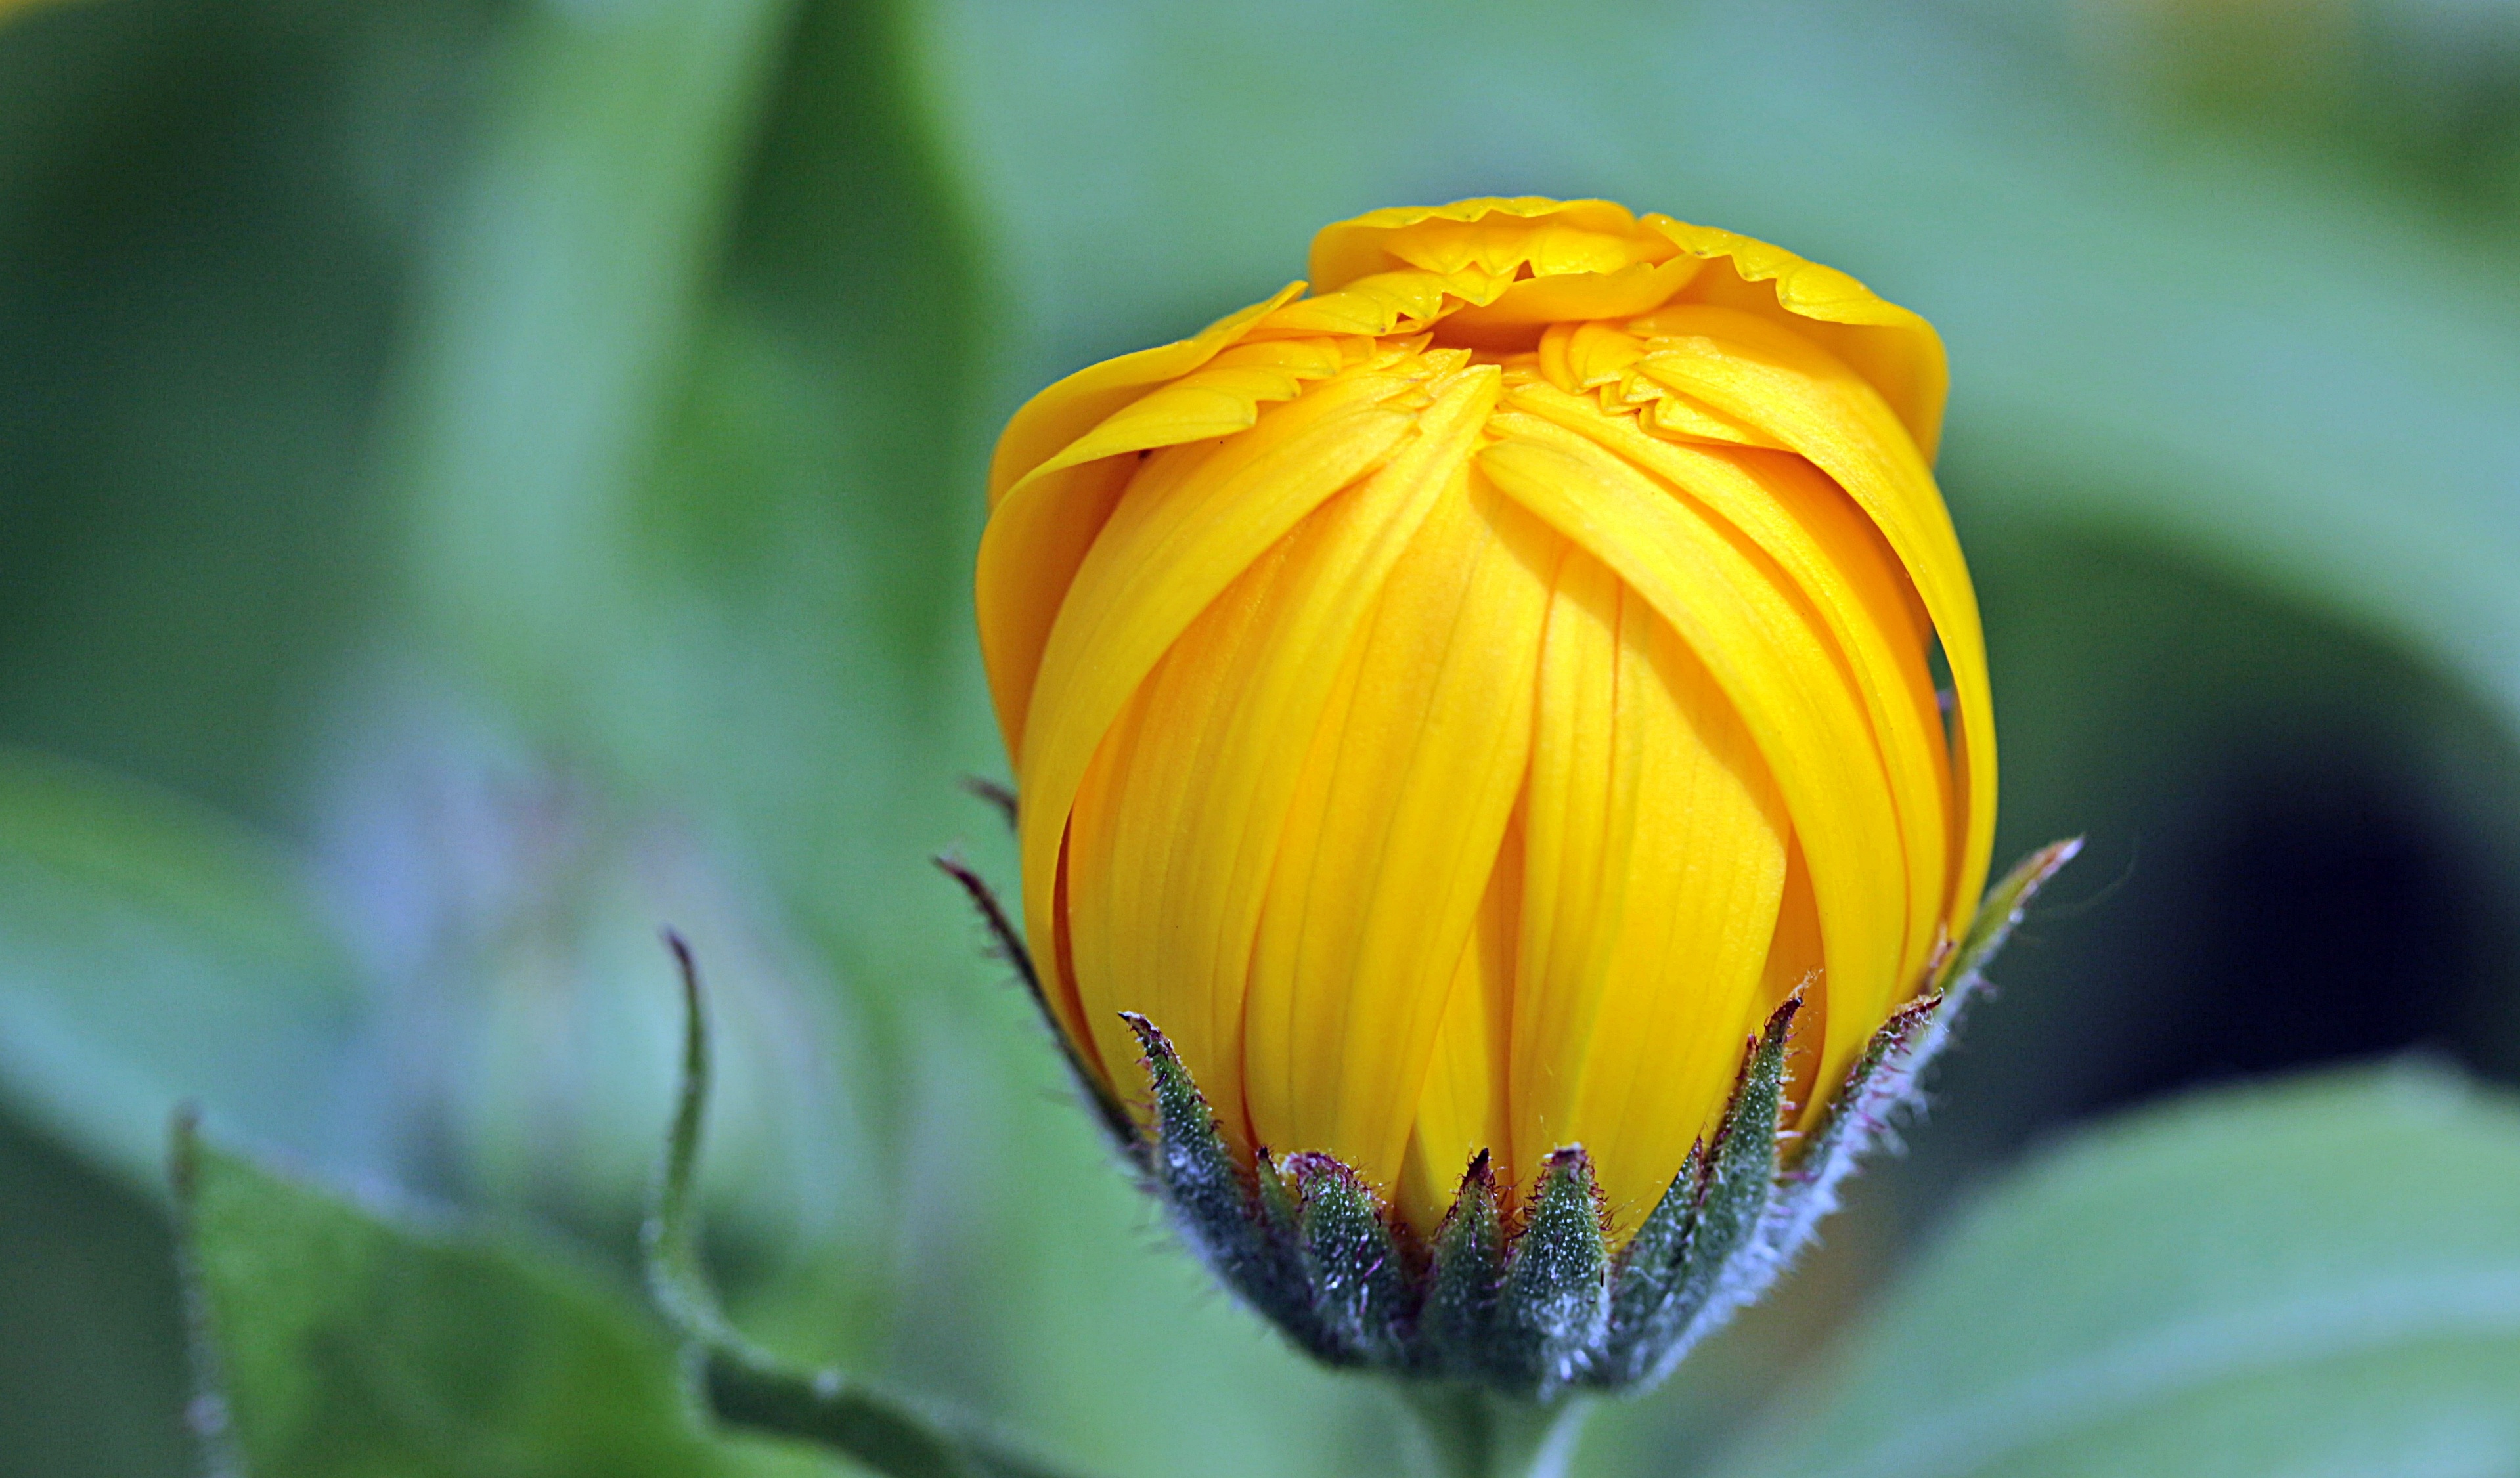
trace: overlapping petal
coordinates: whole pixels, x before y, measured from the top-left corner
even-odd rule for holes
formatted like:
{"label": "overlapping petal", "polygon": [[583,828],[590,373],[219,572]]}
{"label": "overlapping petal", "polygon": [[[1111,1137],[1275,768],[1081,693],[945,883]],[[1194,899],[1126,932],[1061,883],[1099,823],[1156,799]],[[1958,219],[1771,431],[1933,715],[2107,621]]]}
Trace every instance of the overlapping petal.
{"label": "overlapping petal", "polygon": [[[1026,924],[1058,1025],[1125,1096],[1134,1045],[1118,1011],[1158,1022],[1245,1149],[1331,1151],[1429,1232],[1471,1155],[1489,1152],[1510,1198],[1552,1149],[1585,1143],[1622,1229],[1647,1210],[1721,1108],[1745,1037],[1784,994],[1805,994],[1799,1084],[1827,1083],[1922,974],[1982,886],[1994,809],[1994,740],[1974,598],[1929,468],[1946,381],[1933,330],[1845,276],[1760,243],[1598,202],[1514,200],[1379,212],[1324,231],[1301,283],[1184,342],[1089,369],[1043,392],[1001,440],[977,585],[991,691],[1019,779]],[[1957,692],[1948,732],[1928,665],[1939,645]]]}

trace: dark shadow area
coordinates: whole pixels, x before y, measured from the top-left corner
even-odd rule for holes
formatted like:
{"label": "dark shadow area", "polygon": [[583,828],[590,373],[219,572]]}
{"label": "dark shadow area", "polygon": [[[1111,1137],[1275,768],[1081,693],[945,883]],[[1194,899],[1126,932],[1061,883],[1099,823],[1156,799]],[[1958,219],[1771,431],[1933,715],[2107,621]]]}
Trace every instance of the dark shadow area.
{"label": "dark shadow area", "polygon": [[196,1473],[200,1465],[181,1424],[189,1384],[178,1315],[179,1300],[172,1240],[160,1210],[90,1170],[6,1115],[0,1113],[0,1478],[150,1478]]}
{"label": "dark shadow area", "polygon": [[1999,865],[2058,834],[2088,833],[2088,852],[2040,903],[1996,972],[1999,988],[1937,1079],[1936,1113],[1900,1175],[1910,1207],[1920,1214],[2062,1125],[2202,1085],[2408,1052],[2435,1053],[2501,1082],[2520,1081],[2520,1040],[2510,1003],[2520,991],[2520,866],[2508,839],[2520,832],[2519,764],[2494,716],[2396,647],[2206,570],[2091,537],[2024,535],[1973,545],[1993,649],[2005,771]]}

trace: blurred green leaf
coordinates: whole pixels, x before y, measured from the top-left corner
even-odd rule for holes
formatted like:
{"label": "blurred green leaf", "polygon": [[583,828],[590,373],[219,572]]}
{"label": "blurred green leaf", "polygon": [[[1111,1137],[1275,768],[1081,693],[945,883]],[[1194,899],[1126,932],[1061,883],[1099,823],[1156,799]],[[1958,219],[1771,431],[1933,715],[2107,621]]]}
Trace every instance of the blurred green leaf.
{"label": "blurred green leaf", "polygon": [[1949,1234],[1853,1345],[1838,1382],[1824,1394],[1783,1401],[1784,1422],[1745,1445],[1739,1471],[1782,1478],[2008,1478],[2075,1474],[2505,1474],[2520,1463],[2520,1105],[2434,1068],[2402,1065],[2205,1095],[2089,1133],[2004,1187]]}
{"label": "blurred green leaf", "polygon": [[[996,763],[968,639],[965,560],[981,513],[970,416],[978,287],[956,203],[944,190],[908,83],[893,7],[828,0],[751,0],[735,7],[538,3],[518,12],[454,227],[432,246],[396,382],[382,474],[407,507],[410,594],[451,678],[520,714],[535,739],[645,805],[682,812],[762,869],[788,919],[870,1005],[870,1033],[892,1031],[882,1012],[970,963],[958,903],[923,858],[980,816],[952,788],[956,770]],[[852,1084],[871,1123],[901,1101],[897,1082]],[[878,1049],[875,1074],[891,1073],[904,1054]]]}
{"label": "blurred green leaf", "polygon": [[208,7],[178,0],[36,5],[0,29],[0,739],[88,759],[202,798],[262,827],[294,821],[312,739],[332,715],[325,694],[373,638],[392,583],[380,498],[361,471],[411,247],[472,90],[488,0],[247,0]]}
{"label": "blurred green leaf", "polygon": [[[663,0],[528,0],[506,17],[478,141],[442,235],[422,266],[411,337],[394,375],[388,478],[411,498],[413,554],[423,567],[425,609],[504,675],[535,680],[604,655],[619,635],[608,624],[636,594],[608,582],[621,489],[647,466],[698,298],[710,279],[774,67],[789,0],[686,5]],[[566,687],[544,696],[564,707],[575,694]]]}
{"label": "blurred green leaf", "polygon": [[667,1342],[609,1291],[535,1252],[480,1234],[413,1229],[278,1176],[178,1130],[177,1167],[202,1372],[214,1398],[196,1412],[218,1454],[259,1478],[330,1478],[334,1475],[444,1475],[448,1478],[623,1478],[825,1472],[814,1458],[756,1442],[713,1439],[698,1431]]}
{"label": "blurred green leaf", "polygon": [[[853,1122],[889,1152],[860,1159],[823,1153],[832,1135],[796,1141],[848,1180],[847,1213],[963,1228],[995,1183],[996,1126],[911,1136],[926,1078],[985,1079],[967,1062],[975,1010],[1022,1024],[1019,1003],[935,987],[979,978],[978,943],[961,902],[924,860],[963,831],[1003,855],[998,826],[954,786],[957,771],[999,767],[968,636],[968,557],[982,513],[972,409],[985,359],[974,251],[926,132],[895,6],[843,0],[764,0],[705,19],[690,7],[536,4],[516,12],[454,228],[432,243],[400,365],[380,475],[407,508],[407,582],[436,679],[506,715],[564,771],[590,778],[621,813],[674,818],[741,875],[768,932],[799,941],[803,980],[838,982],[855,1050],[838,1079]],[[824,1358],[858,1357],[823,1290],[773,1299],[763,1326]],[[989,1341],[943,1337],[940,1364],[990,1363]],[[935,1242],[925,1231],[880,1241],[884,1258]],[[948,1035],[960,1036],[964,1059],[939,1066]]]}
{"label": "blurred green leaf", "polygon": [[165,1118],[179,1098],[200,1099],[217,1119],[322,1157],[360,1128],[340,1102],[346,1053],[361,1004],[348,967],[317,922],[288,865],[231,823],[177,799],[64,761],[0,749],[0,1085],[29,1116],[137,1184],[156,1186]]}

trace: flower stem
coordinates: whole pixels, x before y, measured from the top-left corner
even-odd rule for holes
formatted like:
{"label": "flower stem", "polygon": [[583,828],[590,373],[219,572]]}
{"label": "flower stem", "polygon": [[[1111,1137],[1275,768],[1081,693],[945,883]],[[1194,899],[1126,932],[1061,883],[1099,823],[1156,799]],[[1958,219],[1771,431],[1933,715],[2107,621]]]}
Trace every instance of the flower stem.
{"label": "flower stem", "polygon": [[846,1455],[869,1471],[890,1478],[1060,1478],[1060,1473],[972,1426],[924,1410],[834,1370],[807,1371],[788,1368],[745,1338],[722,1313],[700,1258],[697,1176],[711,1066],[703,993],[689,947],[669,930],[665,938],[679,967],[684,992],[685,1031],[682,1081],[651,1214],[643,1230],[649,1286],[658,1311],[682,1345],[704,1406],[719,1422],[820,1444]]}
{"label": "flower stem", "polygon": [[1561,1478],[1567,1473],[1590,1402],[1578,1396],[1544,1404],[1508,1399],[1471,1385],[1408,1380],[1398,1387],[1398,1396],[1415,1416],[1422,1466],[1432,1478]]}

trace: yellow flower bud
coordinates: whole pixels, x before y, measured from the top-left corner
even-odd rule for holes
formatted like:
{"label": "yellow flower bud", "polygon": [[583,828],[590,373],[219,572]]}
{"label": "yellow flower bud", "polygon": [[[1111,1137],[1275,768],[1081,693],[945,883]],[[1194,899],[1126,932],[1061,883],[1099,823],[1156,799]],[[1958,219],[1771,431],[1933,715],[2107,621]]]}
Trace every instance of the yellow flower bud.
{"label": "yellow flower bud", "polygon": [[[1429,1236],[1473,1156],[1486,1149],[1508,1200],[1561,1145],[1590,1151],[1615,1238],[1635,1231],[1723,1111],[1750,1034],[1797,989],[1796,1097],[1821,1098],[1965,924],[1986,878],[1996,788],[1990,699],[1976,599],[1930,468],[1946,390],[1944,350],[1929,325],[1840,273],[1748,239],[1601,202],[1522,199],[1374,212],[1318,235],[1311,277],[1186,340],[1089,367],[1035,396],[1000,439],[976,581],[979,627],[996,709],[1018,781],[1024,924],[1048,1006],[1086,1070],[1121,1098],[1142,1097],[1130,1011],[1169,1037],[1239,1152],[1334,1154]],[[1938,646],[1953,691],[1947,718],[1932,671]]]}

